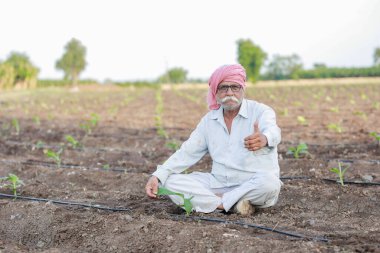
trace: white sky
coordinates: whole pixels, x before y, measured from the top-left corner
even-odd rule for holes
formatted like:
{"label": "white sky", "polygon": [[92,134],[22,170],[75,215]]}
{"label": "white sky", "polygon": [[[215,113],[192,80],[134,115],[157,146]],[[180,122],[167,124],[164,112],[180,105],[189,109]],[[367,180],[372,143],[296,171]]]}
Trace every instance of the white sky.
{"label": "white sky", "polygon": [[301,58],[306,68],[310,68],[316,61],[332,66],[370,66],[373,62],[373,54],[375,47],[380,47],[380,0],[244,0],[194,0],[190,1],[172,0],[6,0],[0,0],[0,60],[5,60],[11,51],[26,53],[35,65],[40,68],[40,78],[62,78],[63,73],[55,69],[55,61],[62,56],[66,43],[74,37],[80,40],[87,48],[87,69],[82,73],[81,78],[94,78],[101,81],[107,78],[114,80],[148,80],[155,79],[165,71],[167,67],[182,67],[186,69],[190,78],[208,78],[214,69],[223,64],[235,63],[237,56],[236,41],[241,38],[250,39],[257,44],[270,56],[274,54],[288,55],[296,52]]}

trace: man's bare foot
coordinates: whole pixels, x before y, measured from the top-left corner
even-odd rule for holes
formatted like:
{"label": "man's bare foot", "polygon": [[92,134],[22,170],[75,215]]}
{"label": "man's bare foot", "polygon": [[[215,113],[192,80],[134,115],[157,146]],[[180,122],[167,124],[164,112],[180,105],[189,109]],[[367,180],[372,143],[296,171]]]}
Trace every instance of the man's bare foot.
{"label": "man's bare foot", "polygon": [[235,212],[244,216],[248,216],[253,214],[255,212],[255,208],[254,207],[250,202],[249,200],[241,200],[235,205],[234,210]]}

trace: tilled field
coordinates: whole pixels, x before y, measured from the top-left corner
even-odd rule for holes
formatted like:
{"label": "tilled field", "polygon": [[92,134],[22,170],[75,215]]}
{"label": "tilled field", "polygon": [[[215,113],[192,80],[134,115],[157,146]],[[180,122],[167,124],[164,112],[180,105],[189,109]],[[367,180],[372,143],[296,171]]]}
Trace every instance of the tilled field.
{"label": "tilled field", "polygon": [[[268,104],[276,110],[279,125],[282,130],[282,141],[279,147],[281,176],[284,183],[278,204],[274,207],[260,210],[250,217],[241,217],[235,214],[214,213],[208,214],[194,213],[189,217],[165,197],[153,201],[145,196],[144,187],[149,175],[187,138],[207,109],[205,101],[206,90],[129,88],[109,87],[82,87],[78,94],[55,88],[33,91],[3,92],[0,96],[0,177],[13,173],[23,180],[24,185],[18,189],[19,198],[15,200],[6,196],[13,193],[8,189],[0,189],[0,252],[25,252],[32,251],[55,252],[380,252],[380,146],[369,132],[380,132],[380,85],[249,88],[246,92],[247,97]],[[310,154],[296,159],[287,153],[288,148],[306,142]],[[340,163],[347,168],[344,187],[336,182],[337,176],[329,170]],[[188,171],[209,171],[211,162],[207,155]],[[46,155],[48,150],[57,153],[62,148],[60,164]],[[73,136],[81,145],[75,148],[65,139],[66,134]],[[21,199],[28,196],[35,199]]]}

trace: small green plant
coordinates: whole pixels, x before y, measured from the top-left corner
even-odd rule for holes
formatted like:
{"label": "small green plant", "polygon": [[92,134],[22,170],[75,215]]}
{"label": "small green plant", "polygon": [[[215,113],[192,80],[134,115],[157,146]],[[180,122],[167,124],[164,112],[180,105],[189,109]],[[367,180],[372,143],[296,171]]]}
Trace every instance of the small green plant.
{"label": "small green plant", "polygon": [[40,118],[38,116],[34,116],[33,119],[33,121],[36,125],[40,125]]}
{"label": "small green plant", "polygon": [[20,186],[24,185],[23,181],[19,179],[19,178],[17,175],[9,173],[7,177],[4,177],[0,178],[0,184],[0,188],[7,188],[11,189],[16,200],[17,196],[17,188],[22,187]]}
{"label": "small green plant", "polygon": [[344,185],[344,175],[348,167],[345,167],[342,171],[342,165],[340,161],[338,164],[338,168],[331,168],[330,171],[337,174],[339,178],[339,181],[338,181],[343,187]]}
{"label": "small green plant", "polygon": [[20,127],[18,119],[14,118],[13,118],[11,123],[13,128],[16,130],[16,134],[19,135],[20,131]]}
{"label": "small green plant", "polygon": [[168,134],[167,133],[163,127],[161,126],[162,127],[158,127],[157,132],[157,134],[161,137],[165,138],[165,139],[169,138]]}
{"label": "small green plant", "polygon": [[90,119],[85,121],[84,123],[80,124],[80,128],[81,128],[86,131],[86,134],[90,134],[92,133],[92,129],[98,125],[99,117],[97,114],[93,113],[92,114]]}
{"label": "small green plant", "polygon": [[341,128],[340,124],[331,123],[326,127],[330,130],[332,130],[338,133],[342,133],[343,131],[342,126]]}
{"label": "small green plant", "polygon": [[297,116],[297,121],[302,125],[307,125],[307,121],[305,117],[301,116]]}
{"label": "small green plant", "polygon": [[297,107],[301,107],[303,105],[302,102],[298,101],[294,101],[293,104],[293,105]]}
{"label": "small green plant", "polygon": [[166,142],[165,146],[174,151],[178,150],[180,148],[180,144],[177,142],[179,141],[173,140],[172,141]]}
{"label": "small green plant", "polygon": [[289,147],[288,151],[287,152],[288,155],[293,155],[296,159],[300,158],[300,155],[304,155],[309,154],[308,149],[308,148],[307,144],[303,143],[301,143],[295,147]]}
{"label": "small green plant", "polygon": [[185,198],[184,195],[184,194],[171,191],[163,187],[159,187],[158,190],[157,195],[176,195],[182,198],[184,204],[179,206],[185,209],[186,213],[186,215],[190,215],[192,211],[193,207],[191,201],[191,199],[195,196],[193,196],[189,198]]}
{"label": "small green plant", "polygon": [[80,142],[76,140],[73,136],[69,135],[65,135],[65,138],[73,148],[77,148],[81,146]]}
{"label": "small green plant", "polygon": [[45,145],[45,143],[40,140],[38,141],[37,142],[33,147],[32,145],[32,151],[36,149],[40,149],[44,147]]}
{"label": "small green plant", "polygon": [[380,102],[377,101],[373,103],[374,110],[375,109],[377,110],[380,109]]}
{"label": "small green plant", "polygon": [[371,132],[370,135],[371,136],[372,136],[377,140],[379,147],[380,145],[380,134],[379,134],[375,132]]}
{"label": "small green plant", "polygon": [[53,160],[55,161],[53,162],[56,162],[58,168],[60,168],[61,162],[61,155],[63,151],[63,147],[59,147],[61,148],[56,152],[52,151],[54,150],[49,150],[49,149],[45,151],[45,155],[49,158]]}
{"label": "small green plant", "polygon": [[354,112],[353,113],[353,114],[361,117],[364,119],[367,119],[367,116],[365,112],[360,111],[356,111]]}
{"label": "small green plant", "polygon": [[288,117],[288,108],[284,108],[284,109],[280,111],[280,113],[281,115],[286,117],[287,115]]}
{"label": "small green plant", "polygon": [[332,112],[339,113],[339,107],[331,107],[330,110]]}
{"label": "small green plant", "polygon": [[109,171],[110,167],[110,165],[108,164],[104,164],[102,168],[103,168],[103,170]]}

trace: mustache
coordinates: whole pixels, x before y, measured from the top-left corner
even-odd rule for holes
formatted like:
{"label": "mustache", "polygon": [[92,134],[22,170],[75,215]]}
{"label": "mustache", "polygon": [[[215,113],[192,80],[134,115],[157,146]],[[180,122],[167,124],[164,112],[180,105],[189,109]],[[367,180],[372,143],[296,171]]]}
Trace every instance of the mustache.
{"label": "mustache", "polygon": [[227,96],[223,98],[219,101],[223,103],[230,101],[233,101],[238,103],[240,102],[236,97],[232,96]]}

